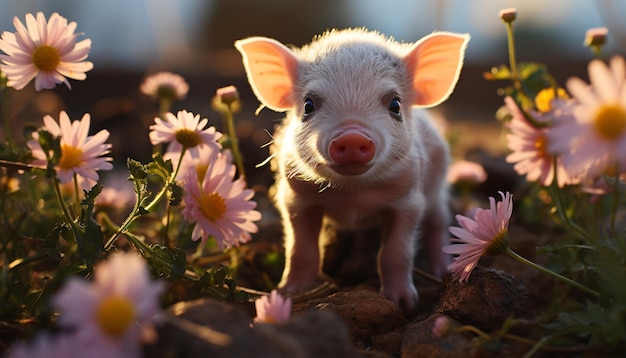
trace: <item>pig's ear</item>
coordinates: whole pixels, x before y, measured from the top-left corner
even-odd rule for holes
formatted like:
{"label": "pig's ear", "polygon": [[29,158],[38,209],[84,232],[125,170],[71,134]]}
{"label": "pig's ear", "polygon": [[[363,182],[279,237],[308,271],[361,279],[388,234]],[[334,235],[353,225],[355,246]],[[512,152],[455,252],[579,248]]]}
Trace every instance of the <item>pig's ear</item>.
{"label": "pig's ear", "polygon": [[291,50],[275,40],[261,37],[254,37],[236,41],[235,46],[243,56],[243,62],[249,82],[256,96],[263,105],[277,112],[283,112],[294,106],[293,100],[293,85],[297,77],[298,63]]}
{"label": "pig's ear", "polygon": [[469,34],[458,34],[442,32],[437,32],[424,37],[415,44],[404,58],[409,74],[413,76],[413,87],[416,94],[412,104],[423,107],[432,107],[446,100],[452,92],[459,77],[463,62],[465,49],[470,38]]}

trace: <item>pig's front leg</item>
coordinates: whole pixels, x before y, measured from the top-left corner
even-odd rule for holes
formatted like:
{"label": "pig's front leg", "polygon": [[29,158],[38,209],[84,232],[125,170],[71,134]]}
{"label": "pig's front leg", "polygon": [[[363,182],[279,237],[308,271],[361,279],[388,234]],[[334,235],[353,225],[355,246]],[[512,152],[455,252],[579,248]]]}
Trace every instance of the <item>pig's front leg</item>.
{"label": "pig's front leg", "polygon": [[381,290],[383,295],[394,303],[399,308],[407,312],[414,312],[418,299],[418,294],[412,279],[413,262],[419,226],[419,213],[417,209],[408,209],[401,211],[391,211],[385,218],[385,222],[383,226],[383,234],[378,259],[379,271],[381,282]]}
{"label": "pig's front leg", "polygon": [[283,220],[283,225],[285,245],[285,266],[279,287],[288,291],[295,292],[301,291],[312,286],[315,282],[319,274],[320,262],[319,235],[321,227],[323,213],[320,207],[302,207],[292,208],[286,207],[280,210]]}
{"label": "pig's front leg", "polygon": [[442,247],[447,244],[449,239],[448,230],[450,223],[450,215],[448,209],[442,204],[446,201],[438,201],[427,213],[423,222],[424,226],[421,242],[421,247],[429,261],[429,266],[432,274],[437,277],[443,277],[447,272],[447,267],[450,263],[451,259],[450,255],[443,253]]}

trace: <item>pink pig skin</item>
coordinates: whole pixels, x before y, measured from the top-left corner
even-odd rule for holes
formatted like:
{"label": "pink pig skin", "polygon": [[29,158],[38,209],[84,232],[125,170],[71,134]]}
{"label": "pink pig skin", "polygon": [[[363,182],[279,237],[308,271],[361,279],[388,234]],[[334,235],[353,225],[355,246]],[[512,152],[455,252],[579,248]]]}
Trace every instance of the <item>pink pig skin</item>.
{"label": "pink pig skin", "polygon": [[276,130],[271,151],[276,178],[274,201],[281,214],[284,232],[286,263],[280,287],[292,291],[304,290],[314,284],[320,272],[321,257],[319,238],[324,219],[339,229],[361,229],[371,225],[379,225],[383,236],[378,257],[381,292],[399,308],[408,311],[414,310],[419,298],[412,279],[413,261],[418,245],[425,249],[433,275],[444,275],[449,259],[440,249],[448,240],[447,229],[449,218],[445,178],[448,162],[448,147],[421,107],[433,107],[448,98],[458,80],[469,35],[438,32],[429,35],[414,43],[398,43],[378,33],[361,29],[331,30],[318,37],[310,44],[299,49],[290,49],[273,39],[257,37],[236,41],[235,46],[242,54],[249,81],[255,93],[264,106],[279,112],[287,111],[287,116]]}

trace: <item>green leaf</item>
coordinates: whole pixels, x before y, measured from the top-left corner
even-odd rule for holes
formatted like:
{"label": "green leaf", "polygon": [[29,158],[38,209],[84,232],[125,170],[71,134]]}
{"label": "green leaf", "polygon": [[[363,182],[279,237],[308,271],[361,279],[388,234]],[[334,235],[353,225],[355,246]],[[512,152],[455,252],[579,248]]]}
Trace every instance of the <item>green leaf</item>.
{"label": "green leaf", "polygon": [[186,271],[187,265],[186,254],[180,248],[174,248],[173,250],[161,245],[156,244],[149,247],[149,252],[145,252],[143,253],[152,268],[158,276],[162,276],[170,279],[174,279],[182,277]]}
{"label": "green leaf", "polygon": [[[56,172],[54,168],[59,161],[61,157],[60,137],[56,137],[44,129],[39,129],[37,132],[39,136],[38,140],[41,147],[43,151],[47,157],[47,161],[46,176],[50,178],[56,177]],[[52,154],[50,155],[50,151]]]}
{"label": "green leaf", "polygon": [[170,192],[169,199],[169,203],[171,206],[175,206],[179,205],[182,200],[184,192],[181,186],[180,186],[176,183],[170,183],[168,186],[169,194]]}
{"label": "green leaf", "polygon": [[104,239],[101,227],[95,220],[93,217],[94,202],[96,198],[101,192],[103,187],[100,183],[98,183],[89,191],[85,191],[85,198],[81,203],[82,210],[79,225],[85,231],[81,231],[77,240],[78,250],[85,262],[90,268],[95,263],[101,259],[104,251]]}
{"label": "green leaf", "polygon": [[164,182],[167,182],[173,172],[173,168],[171,160],[164,161],[160,153],[154,153],[152,158],[154,158],[152,162],[148,163],[146,167],[149,173],[159,176]]}
{"label": "green leaf", "polygon": [[131,180],[134,179],[147,179],[149,173],[145,170],[144,165],[137,161],[129,158],[127,161],[127,166],[129,170],[131,176]]}

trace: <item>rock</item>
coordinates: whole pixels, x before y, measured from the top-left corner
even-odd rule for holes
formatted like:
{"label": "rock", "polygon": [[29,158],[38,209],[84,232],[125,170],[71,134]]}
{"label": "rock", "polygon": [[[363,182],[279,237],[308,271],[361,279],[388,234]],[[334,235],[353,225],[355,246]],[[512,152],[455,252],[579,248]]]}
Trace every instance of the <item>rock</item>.
{"label": "rock", "polygon": [[405,326],[409,321],[397,311],[393,303],[377,292],[366,290],[356,290],[358,291],[338,292],[325,298],[308,301],[294,306],[294,311],[310,310],[329,311],[334,313],[347,325],[351,342],[357,349],[365,351],[382,351],[388,354],[395,354],[400,352],[403,331]]}
{"label": "rock", "polygon": [[460,282],[453,280],[451,275],[447,275],[444,283],[445,287],[439,305],[435,308],[436,312],[445,314],[465,324],[470,324],[488,332],[499,329],[504,321],[510,316],[519,317],[527,316],[529,304],[525,289],[509,275],[499,270],[477,266],[472,273],[467,282]]}
{"label": "rock", "polygon": [[[346,328],[336,316],[327,312],[306,312],[300,315],[295,315],[283,325],[261,324],[251,326],[252,319],[247,311],[243,308],[209,299],[200,299],[195,301],[178,303],[169,308],[164,316],[164,323],[158,327],[158,339],[155,344],[145,346],[144,351],[146,357],[293,357],[297,358],[318,357],[333,357],[348,358],[361,356],[353,349],[349,340]],[[214,338],[224,338],[230,341],[226,343],[216,342]]]}

